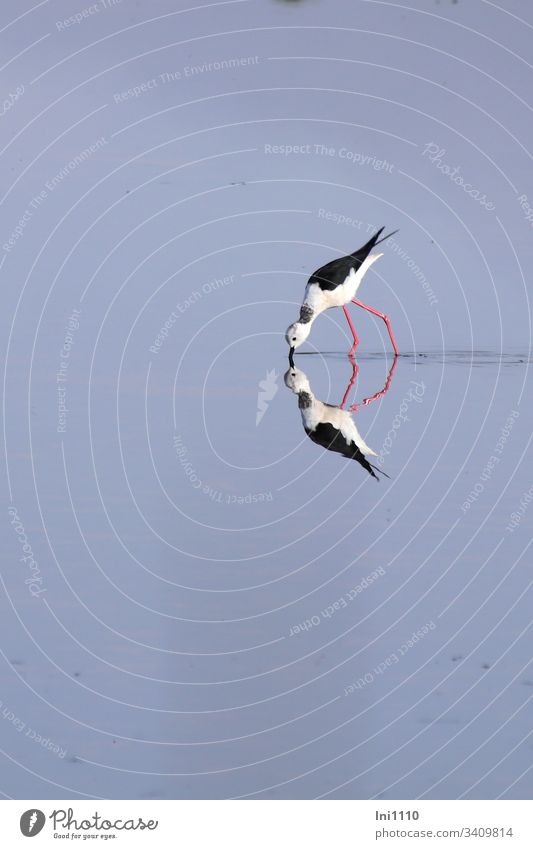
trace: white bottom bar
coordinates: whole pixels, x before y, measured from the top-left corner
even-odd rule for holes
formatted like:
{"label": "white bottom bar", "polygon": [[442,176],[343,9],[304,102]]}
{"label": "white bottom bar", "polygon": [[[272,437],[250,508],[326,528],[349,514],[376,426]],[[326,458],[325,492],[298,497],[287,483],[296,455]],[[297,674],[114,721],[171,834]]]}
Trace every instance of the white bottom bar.
{"label": "white bottom bar", "polygon": [[531,849],[533,842],[532,806],[530,801],[367,801],[174,801],[170,800],[68,801],[9,801],[0,802],[0,821],[3,847],[28,846],[28,837],[37,837],[36,847],[62,844],[164,847],[170,846],[199,849],[230,846],[234,849],[297,849],[324,849],[328,847],[416,847],[510,847]]}

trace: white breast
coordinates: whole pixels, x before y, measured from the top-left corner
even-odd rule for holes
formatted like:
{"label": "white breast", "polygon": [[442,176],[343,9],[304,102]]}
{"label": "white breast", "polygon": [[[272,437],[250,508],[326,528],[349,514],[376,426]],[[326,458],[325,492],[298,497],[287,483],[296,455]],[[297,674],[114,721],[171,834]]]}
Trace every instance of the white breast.
{"label": "white breast", "polygon": [[344,282],[333,290],[324,290],[316,283],[308,284],[305,291],[304,304],[308,305],[313,311],[316,316],[327,309],[340,306],[348,303],[354,298],[357,287],[356,275],[352,268]]}

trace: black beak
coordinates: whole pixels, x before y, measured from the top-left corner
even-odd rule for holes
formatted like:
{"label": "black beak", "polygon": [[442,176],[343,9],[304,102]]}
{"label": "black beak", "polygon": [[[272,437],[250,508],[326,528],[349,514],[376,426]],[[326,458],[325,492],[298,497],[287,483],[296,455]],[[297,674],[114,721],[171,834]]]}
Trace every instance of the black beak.
{"label": "black beak", "polygon": [[295,367],[294,360],[293,356],[295,348],[294,347],[290,347],[289,354],[289,358],[288,356],[290,367],[293,368]]}

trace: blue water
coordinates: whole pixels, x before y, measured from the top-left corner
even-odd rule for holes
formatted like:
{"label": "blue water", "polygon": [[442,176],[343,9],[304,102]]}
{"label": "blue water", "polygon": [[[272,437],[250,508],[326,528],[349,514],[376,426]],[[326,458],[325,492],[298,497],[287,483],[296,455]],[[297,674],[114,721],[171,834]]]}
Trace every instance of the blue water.
{"label": "blue water", "polygon": [[[0,14],[7,59],[2,74],[3,167],[0,330],[3,351],[1,701],[0,707],[1,793],[12,798],[531,798],[531,500],[531,275],[529,82],[523,66],[530,47],[525,4],[506,9],[482,2],[410,3],[247,0],[198,6],[161,0],[146,4],[117,3],[63,27],[76,10],[59,0]],[[360,464],[318,446],[305,434],[296,396],[284,383],[288,362],[284,330],[297,316],[306,280],[317,267],[360,246],[380,226],[399,231],[360,286],[362,300],[389,315],[401,353],[388,386],[393,360],[383,322],[353,306],[359,371],[345,400],[363,440],[376,452],[377,481]],[[340,309],[322,315],[294,359],[318,399],[339,406],[353,377],[349,330]]]}

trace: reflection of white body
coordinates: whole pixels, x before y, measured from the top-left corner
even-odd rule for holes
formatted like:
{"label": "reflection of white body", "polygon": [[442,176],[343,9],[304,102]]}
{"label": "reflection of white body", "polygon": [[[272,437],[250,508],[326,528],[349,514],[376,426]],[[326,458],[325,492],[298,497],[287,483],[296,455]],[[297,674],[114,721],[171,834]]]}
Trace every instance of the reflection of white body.
{"label": "reflection of white body", "polygon": [[361,436],[350,413],[341,409],[337,406],[326,404],[316,398],[312,391],[306,373],[292,366],[285,374],[285,384],[293,392],[298,395],[298,405],[301,413],[303,426],[308,436],[316,443],[347,458],[357,460],[376,480],[375,467],[366,460],[365,454],[376,456],[375,452],[368,446]]}
{"label": "reflection of white body", "polygon": [[377,456],[375,452],[368,446],[361,436],[350,413],[341,409],[337,406],[326,404],[316,398],[312,392],[307,376],[301,370],[294,368],[287,372],[285,381],[287,386],[296,394],[303,393],[309,396],[310,403],[300,408],[303,423],[306,430],[315,430],[319,423],[329,423],[341,433],[348,445],[353,442],[362,453]]}

